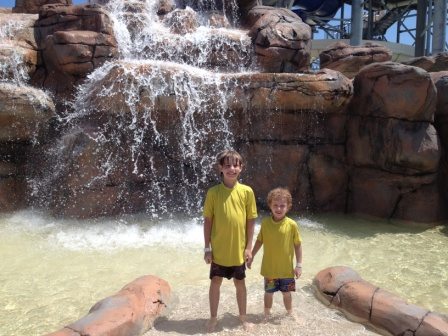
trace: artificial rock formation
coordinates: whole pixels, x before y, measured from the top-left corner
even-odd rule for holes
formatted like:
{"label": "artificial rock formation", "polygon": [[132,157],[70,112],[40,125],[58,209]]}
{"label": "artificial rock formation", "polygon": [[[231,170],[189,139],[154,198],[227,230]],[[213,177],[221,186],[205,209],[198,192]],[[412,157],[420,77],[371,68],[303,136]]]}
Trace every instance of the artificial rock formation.
{"label": "artificial rock formation", "polygon": [[0,42],[0,64],[2,64],[2,68],[0,71],[0,80],[7,80],[16,83],[26,83],[35,71],[38,64],[38,49],[34,34],[34,25],[38,15],[31,14],[22,14],[0,13],[0,26],[4,37]]}
{"label": "artificial rock formation", "polygon": [[73,91],[75,85],[85,78],[88,74],[107,60],[111,60],[117,56],[117,47],[111,21],[107,12],[102,7],[93,5],[74,6],[54,5],[47,5],[40,8],[39,18],[36,22],[35,35],[42,59],[42,66],[38,68],[32,79],[34,84],[48,89],[63,98],[68,98]]}
{"label": "artificial rock formation", "polygon": [[66,326],[60,330],[49,334],[46,336],[79,336],[83,335],[98,336],[106,335],[111,336],[137,336],[141,335],[153,326],[154,321],[165,309],[169,302],[171,291],[169,284],[166,281],[155,276],[147,275],[136,279],[124,287],[114,295],[106,298],[96,303],[89,311],[88,315]]}
{"label": "artificial rock formation", "polygon": [[316,296],[326,305],[340,310],[351,320],[371,326],[383,334],[395,336],[411,335],[420,336],[437,336],[448,335],[448,316],[429,311],[423,308],[409,303],[390,292],[375,286],[363,279],[351,268],[342,266],[325,268],[314,277],[313,284],[316,290]]}
{"label": "artificial rock formation", "polygon": [[351,46],[342,42],[338,42],[329,46],[319,54],[320,66],[322,68],[332,69],[340,72],[349,78],[353,78],[360,70],[364,66],[373,63],[390,61],[392,58],[392,54],[390,50],[379,44],[373,43],[366,43],[361,46]]}
{"label": "artificial rock formation", "polygon": [[262,71],[278,73],[283,72],[299,72],[308,70],[309,66],[311,47],[311,29],[307,24],[303,23],[299,16],[289,10],[262,6],[258,6],[251,9],[248,14],[247,20],[251,28],[249,34],[253,40],[255,51]]}
{"label": "artificial rock formation", "polygon": [[381,217],[431,222],[440,220],[445,217],[443,202],[439,191],[437,172],[439,168],[441,149],[437,132],[433,125],[437,96],[437,91],[431,78],[427,72],[418,68],[391,62],[385,62],[368,65],[361,70],[354,80],[354,94],[350,109],[350,116],[347,126],[348,131],[347,146],[347,158],[351,168],[351,176],[349,200],[349,211]]}
{"label": "artificial rock formation", "polygon": [[4,83],[0,83],[0,211],[11,211],[22,207],[26,204],[27,188],[27,174],[31,169],[29,160],[33,155],[33,145],[36,146],[47,137],[51,118],[55,117],[55,108],[53,102],[49,96],[40,90],[30,87],[18,86],[14,84]]}
{"label": "artificial rock formation", "polygon": [[15,0],[15,6],[11,9],[15,13],[19,13],[38,14],[42,6],[49,4],[51,4],[72,5],[72,0]]}
{"label": "artificial rock formation", "polygon": [[[58,215],[92,217],[138,211],[142,211],[154,195],[154,176],[170,176],[171,183],[187,185],[197,179],[198,172],[194,170],[196,158],[208,155],[208,146],[226,130],[234,134],[236,143],[244,143],[240,150],[250,159],[246,171],[246,179],[255,189],[261,203],[272,186],[271,182],[274,177],[276,182],[289,187],[298,201],[293,208],[302,210],[313,205],[312,200],[316,200],[319,208],[341,211],[345,206],[345,199],[338,196],[347,189],[347,178],[343,156],[344,127],[346,120],[345,109],[352,94],[352,83],[339,73],[328,70],[313,74],[228,74],[216,84],[207,83],[209,79],[190,73],[190,85],[198,85],[202,94],[199,98],[206,113],[195,113],[189,116],[191,107],[196,102],[185,99],[186,93],[175,91],[174,79],[178,76],[186,78],[187,74],[172,65],[154,67],[150,64],[131,64],[124,62],[113,65],[109,73],[89,91],[87,99],[94,114],[78,117],[78,125],[64,136],[65,150],[57,155],[61,163],[58,179],[49,193],[54,196],[48,203]],[[185,133],[183,121],[186,115],[195,126],[204,147],[191,158],[184,155],[184,144],[179,138]],[[120,129],[122,141],[132,144],[136,135],[130,126],[134,122],[143,125],[149,113],[153,122],[133,148],[120,146],[115,140],[103,140]],[[151,83],[148,78],[166,83],[166,88],[154,97],[149,96]],[[99,92],[104,88],[114,93],[106,96]],[[269,160],[272,152],[278,153],[278,160]],[[206,180],[199,183],[199,190],[206,188]],[[247,132],[247,129],[264,129],[264,132]],[[172,203],[178,204],[183,201],[172,199]],[[223,95],[213,95],[217,89]],[[135,97],[134,92],[140,92],[141,96]],[[107,174],[103,169],[107,161]],[[126,85],[132,85],[131,93]],[[313,169],[305,168],[310,163]],[[133,98],[136,104],[129,104]],[[132,158],[138,156],[138,163]],[[152,145],[153,151],[147,151]]]}
{"label": "artificial rock formation", "polygon": [[415,66],[423,69],[429,72],[433,72],[448,71],[448,52],[442,52],[432,56],[425,56],[414,58],[410,60],[402,63],[404,64]]}

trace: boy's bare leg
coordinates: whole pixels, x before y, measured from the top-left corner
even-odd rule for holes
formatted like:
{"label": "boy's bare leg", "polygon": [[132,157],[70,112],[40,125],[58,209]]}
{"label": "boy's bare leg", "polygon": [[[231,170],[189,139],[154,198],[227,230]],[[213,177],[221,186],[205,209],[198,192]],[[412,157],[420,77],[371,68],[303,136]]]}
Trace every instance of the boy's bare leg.
{"label": "boy's bare leg", "polygon": [[254,325],[251,323],[247,322],[246,310],[247,304],[247,292],[245,284],[245,280],[243,278],[242,280],[234,279],[234,282],[236,290],[236,294],[237,302],[239,313],[239,318],[245,330],[249,330]]}
{"label": "boy's bare leg", "polygon": [[207,323],[206,328],[207,326],[207,332],[212,332],[215,330],[217,323],[217,313],[219,304],[220,294],[220,289],[223,279],[222,277],[214,276],[211,280],[209,292],[210,317],[210,319]]}
{"label": "boy's bare leg", "polygon": [[282,292],[283,296],[283,302],[286,310],[289,316],[290,315],[292,314],[292,297],[291,292]]}
{"label": "boy's bare leg", "polygon": [[267,320],[270,318],[272,305],[273,305],[273,293],[266,293],[265,291],[264,298],[264,312],[265,320]]}

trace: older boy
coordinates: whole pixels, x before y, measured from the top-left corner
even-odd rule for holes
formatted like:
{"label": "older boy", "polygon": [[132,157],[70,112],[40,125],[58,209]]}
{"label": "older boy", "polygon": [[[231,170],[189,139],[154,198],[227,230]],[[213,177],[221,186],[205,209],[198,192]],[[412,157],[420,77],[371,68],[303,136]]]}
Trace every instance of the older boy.
{"label": "older boy", "polygon": [[211,264],[210,271],[211,282],[209,291],[210,317],[207,326],[207,332],[213,332],[217,324],[217,313],[220,295],[220,288],[224,277],[228,279],[233,279],[236,290],[237,301],[239,312],[239,318],[245,329],[251,327],[246,318],[247,295],[245,283],[245,262],[251,262],[252,257],[251,253],[255,219],[257,215],[255,197],[251,187],[238,183],[238,178],[243,168],[243,161],[241,155],[232,150],[226,150],[217,155],[217,164],[223,182],[209,189],[206,196],[203,213],[204,217],[204,259],[207,264]]}

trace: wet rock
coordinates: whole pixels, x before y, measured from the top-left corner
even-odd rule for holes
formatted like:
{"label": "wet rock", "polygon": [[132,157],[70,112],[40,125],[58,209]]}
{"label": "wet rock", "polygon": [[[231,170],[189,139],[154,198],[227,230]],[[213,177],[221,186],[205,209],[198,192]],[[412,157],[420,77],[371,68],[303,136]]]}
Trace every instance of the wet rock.
{"label": "wet rock", "polygon": [[173,11],[175,8],[176,7],[172,0],[160,0],[156,8],[157,8],[157,14],[162,16],[167,14]]}
{"label": "wet rock", "polygon": [[55,108],[53,102],[49,96],[41,90],[30,87],[18,86],[6,83],[0,83],[0,141],[30,141],[34,139],[38,139],[46,134],[49,126],[48,121],[55,116]]}
{"label": "wet rock", "polygon": [[[261,12],[260,18],[251,26],[249,34],[253,41],[260,66],[261,71],[278,73],[285,72],[298,72],[307,70],[309,66],[311,46],[311,29],[307,24],[303,23],[299,16],[288,10],[284,9],[279,9],[273,10],[269,9]],[[251,12],[255,11],[260,12],[260,8],[256,7],[251,10]]]}
{"label": "wet rock", "polygon": [[392,58],[392,52],[382,45],[373,43],[366,43],[361,46],[351,46],[342,42],[338,42],[331,45],[320,53],[319,57],[320,61],[320,67],[339,71],[349,78],[353,78],[363,66],[373,63],[390,61]]}
{"label": "wet rock", "polygon": [[110,296],[96,303],[89,311],[89,314],[75,322],[70,324],[58,331],[48,334],[47,336],[101,335],[108,335],[112,336],[127,335],[141,335],[152,327],[154,322],[165,309],[169,302],[171,291],[169,284],[164,280],[155,276],[147,275],[139,278],[128,284],[113,296]]}
{"label": "wet rock", "polygon": [[351,268],[343,266],[327,268],[319,272],[313,280],[317,297],[326,304],[340,310],[350,319],[373,327],[380,332],[392,335],[414,335],[437,336],[448,334],[448,318],[443,315],[430,312],[426,309],[409,303],[394,294],[373,285],[363,279]]}
{"label": "wet rock", "polygon": [[3,38],[0,42],[0,79],[10,81],[17,84],[22,83],[27,83],[29,79],[34,73],[38,64],[38,56],[37,45],[34,36],[34,25],[38,15],[32,14],[0,14],[0,25],[2,32]]}
{"label": "wet rock", "polygon": [[231,25],[226,16],[222,15],[223,14],[215,11],[214,12],[210,12],[208,15],[208,24],[210,27],[219,28],[230,28]]}
{"label": "wet rock", "polygon": [[164,18],[164,22],[165,26],[169,27],[171,33],[175,34],[184,35],[196,31],[199,26],[198,17],[197,13],[190,8],[185,9],[177,9],[170,13]]}

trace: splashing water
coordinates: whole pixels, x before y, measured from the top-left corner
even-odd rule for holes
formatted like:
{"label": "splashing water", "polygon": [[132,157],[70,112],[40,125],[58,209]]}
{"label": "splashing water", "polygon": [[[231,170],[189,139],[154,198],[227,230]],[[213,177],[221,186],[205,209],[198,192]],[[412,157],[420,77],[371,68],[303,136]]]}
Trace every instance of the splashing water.
{"label": "splashing water", "polygon": [[0,49],[2,49],[2,54],[0,57],[0,82],[4,82],[22,86],[29,82],[29,77],[27,65],[25,59],[24,54],[19,51],[24,51],[24,48],[20,47],[14,42],[14,38],[24,27],[24,22],[20,21],[6,20],[2,20],[0,26]]}
{"label": "splashing water", "polygon": [[[51,174],[33,182],[32,191],[41,204],[58,203],[61,208],[67,205],[67,194],[52,186],[66,184],[86,162],[77,161],[87,147],[93,157],[85,170],[96,171],[90,175],[80,171],[82,186],[72,191],[74,196],[88,190],[104,190],[111,186],[119,189],[118,202],[133,203],[132,198],[137,196],[140,203],[145,203],[137,211],[143,210],[157,218],[161,214],[181,211],[196,215],[202,204],[203,190],[211,184],[215,154],[221,150],[235,146],[229,123],[233,115],[228,106],[228,99],[232,97],[232,85],[223,72],[248,71],[252,66],[252,47],[250,39],[245,32],[234,29],[212,26],[210,17],[217,14],[217,9],[204,1],[198,4],[200,8],[208,8],[205,13],[198,14],[189,7],[175,10],[162,17],[156,14],[158,1],[153,0],[125,2],[114,0],[106,5],[111,14],[121,60],[106,63],[89,75],[85,83],[78,88],[76,96],[70,105],[71,112],[65,117],[66,133],[54,148],[48,150],[53,169]],[[236,12],[234,1],[230,3],[231,12]]]}

